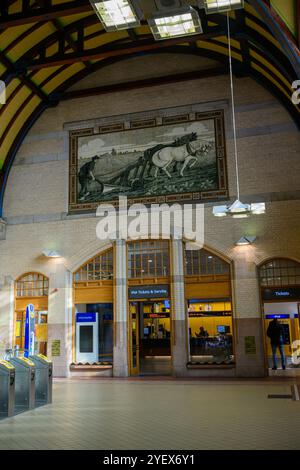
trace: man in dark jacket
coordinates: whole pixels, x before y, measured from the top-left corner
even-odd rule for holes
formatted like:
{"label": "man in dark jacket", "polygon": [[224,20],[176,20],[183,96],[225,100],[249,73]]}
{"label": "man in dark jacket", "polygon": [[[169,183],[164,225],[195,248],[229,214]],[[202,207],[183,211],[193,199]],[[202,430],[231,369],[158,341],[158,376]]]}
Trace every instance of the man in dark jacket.
{"label": "man in dark jacket", "polygon": [[282,368],[284,371],[286,367],[285,364],[284,348],[283,329],[282,325],[278,322],[277,318],[275,318],[275,319],[271,321],[268,327],[267,332],[267,336],[270,338],[272,351],[273,361],[273,370],[277,370],[277,366],[276,353],[278,347],[279,349],[281,358]]}

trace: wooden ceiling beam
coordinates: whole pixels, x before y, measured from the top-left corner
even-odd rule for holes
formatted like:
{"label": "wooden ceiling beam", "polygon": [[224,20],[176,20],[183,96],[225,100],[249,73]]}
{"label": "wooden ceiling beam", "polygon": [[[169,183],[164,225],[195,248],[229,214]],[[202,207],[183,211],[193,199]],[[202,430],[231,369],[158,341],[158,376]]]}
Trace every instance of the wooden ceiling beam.
{"label": "wooden ceiling beam", "polygon": [[48,6],[44,7],[30,8],[28,10],[10,14],[6,12],[4,8],[0,12],[0,30],[11,27],[30,23],[41,22],[47,22],[59,17],[68,16],[88,12],[92,12],[93,10],[88,0],[72,0],[74,1],[57,4],[52,5],[52,2],[48,2]]}
{"label": "wooden ceiling beam", "polygon": [[222,65],[221,66],[207,69],[163,76],[133,81],[126,82],[80,90],[68,91],[57,96],[57,100],[68,100],[89,97],[89,96],[102,95],[123,91],[127,91],[140,88],[144,88],[193,80],[213,77],[228,74],[228,68]]}
{"label": "wooden ceiling beam", "polygon": [[215,37],[222,36],[227,33],[218,27],[211,29],[209,33],[196,35],[186,38],[181,37],[162,41],[155,41],[152,38],[135,41],[125,44],[119,44],[107,46],[103,46],[93,49],[84,50],[76,53],[60,54],[56,54],[50,57],[44,57],[37,59],[19,61],[23,68],[24,67],[30,70],[35,70],[46,67],[60,66],[61,65],[70,64],[81,61],[104,59],[111,57],[131,55],[136,53],[150,51],[155,51],[175,45],[207,40]]}

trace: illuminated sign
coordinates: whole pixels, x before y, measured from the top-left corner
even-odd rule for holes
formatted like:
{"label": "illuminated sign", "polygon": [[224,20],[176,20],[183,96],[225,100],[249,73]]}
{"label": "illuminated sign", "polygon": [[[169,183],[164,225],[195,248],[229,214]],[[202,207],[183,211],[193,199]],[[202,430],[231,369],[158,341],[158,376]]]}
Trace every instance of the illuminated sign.
{"label": "illuminated sign", "polygon": [[268,288],[263,290],[262,295],[263,300],[269,301],[272,300],[293,300],[300,299],[300,288]]}
{"label": "illuminated sign", "polygon": [[76,318],[76,322],[79,323],[96,322],[96,313],[77,313]]}
{"label": "illuminated sign", "polygon": [[167,285],[152,285],[148,286],[135,286],[129,287],[128,292],[128,297],[131,299],[141,299],[166,298],[170,296],[169,290],[169,286]]}
{"label": "illuminated sign", "polygon": [[289,319],[290,317],[290,315],[288,314],[269,314],[271,315],[266,315],[266,319]]}

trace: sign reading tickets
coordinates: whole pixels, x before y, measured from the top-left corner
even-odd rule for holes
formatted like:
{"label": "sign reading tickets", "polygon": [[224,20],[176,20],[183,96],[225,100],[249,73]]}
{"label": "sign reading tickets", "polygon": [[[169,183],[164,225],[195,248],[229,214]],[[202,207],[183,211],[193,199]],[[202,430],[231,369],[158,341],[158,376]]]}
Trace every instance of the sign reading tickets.
{"label": "sign reading tickets", "polygon": [[263,300],[269,301],[272,300],[296,300],[300,299],[300,288],[289,287],[287,288],[268,288],[264,289],[262,294]]}
{"label": "sign reading tickets", "polygon": [[245,336],[245,354],[250,355],[255,355],[256,353],[256,341],[255,336]]}
{"label": "sign reading tickets", "polygon": [[52,343],[51,348],[51,352],[52,356],[60,356],[61,354],[60,350],[61,348],[61,344],[60,340],[53,340]]}
{"label": "sign reading tickets", "polygon": [[131,299],[142,299],[163,298],[167,298],[170,296],[169,291],[169,286],[167,285],[151,285],[149,286],[135,286],[129,287],[128,292],[128,297]]}

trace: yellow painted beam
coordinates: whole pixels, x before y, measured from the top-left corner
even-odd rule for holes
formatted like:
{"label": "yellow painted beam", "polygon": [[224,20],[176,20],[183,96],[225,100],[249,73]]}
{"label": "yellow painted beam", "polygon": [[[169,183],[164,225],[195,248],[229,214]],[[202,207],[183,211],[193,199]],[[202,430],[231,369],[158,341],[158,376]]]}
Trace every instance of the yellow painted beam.
{"label": "yellow painted beam", "polygon": [[286,24],[289,29],[294,36],[297,36],[297,21],[296,8],[296,4],[295,0],[271,0],[271,3],[270,1],[272,7],[282,19]]}

